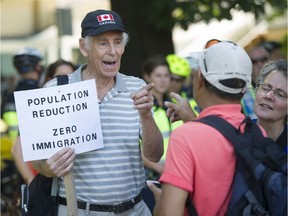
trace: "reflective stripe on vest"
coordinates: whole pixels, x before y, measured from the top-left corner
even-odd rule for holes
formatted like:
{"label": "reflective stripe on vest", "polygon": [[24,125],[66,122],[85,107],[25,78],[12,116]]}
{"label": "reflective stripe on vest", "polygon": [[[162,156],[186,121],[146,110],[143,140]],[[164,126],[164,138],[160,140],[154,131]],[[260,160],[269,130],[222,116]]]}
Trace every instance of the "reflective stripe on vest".
{"label": "reflective stripe on vest", "polygon": [[189,103],[196,116],[198,116],[201,111],[200,107],[199,107],[196,102],[193,98],[189,100]]}
{"label": "reflective stripe on vest", "polygon": [[169,139],[172,131],[179,126],[183,124],[182,120],[171,124],[170,120],[169,119],[166,115],[166,110],[165,110],[161,107],[159,107],[153,106],[154,116],[153,116],[157,126],[159,129],[163,137],[163,142],[164,152],[162,157],[161,160],[165,160],[168,146]]}

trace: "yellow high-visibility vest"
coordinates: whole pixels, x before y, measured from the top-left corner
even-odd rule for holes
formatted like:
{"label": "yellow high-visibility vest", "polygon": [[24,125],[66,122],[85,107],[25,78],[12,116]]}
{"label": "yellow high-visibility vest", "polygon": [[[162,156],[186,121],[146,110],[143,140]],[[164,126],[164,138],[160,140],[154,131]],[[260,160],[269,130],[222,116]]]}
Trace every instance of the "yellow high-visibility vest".
{"label": "yellow high-visibility vest", "polygon": [[176,128],[183,124],[183,122],[182,121],[178,121],[174,123],[171,123],[169,118],[168,118],[166,114],[166,110],[159,106],[153,106],[154,116],[153,115],[156,124],[159,129],[161,133],[163,138],[163,142],[164,152],[162,157],[161,160],[165,160],[168,146],[169,139],[172,131]]}
{"label": "yellow high-visibility vest", "polygon": [[198,116],[200,112],[200,109],[197,104],[195,100],[193,98],[189,100],[189,103],[196,116]]}

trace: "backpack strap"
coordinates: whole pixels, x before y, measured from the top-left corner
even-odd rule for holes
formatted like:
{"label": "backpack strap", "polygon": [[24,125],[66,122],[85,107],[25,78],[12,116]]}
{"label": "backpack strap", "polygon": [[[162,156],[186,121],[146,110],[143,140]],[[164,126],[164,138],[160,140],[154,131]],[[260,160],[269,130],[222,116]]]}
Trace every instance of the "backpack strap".
{"label": "backpack strap", "polygon": [[237,133],[237,129],[224,119],[220,117],[214,115],[210,115],[203,118],[195,120],[195,121],[203,123],[208,125],[214,128],[220,132],[222,134],[223,134],[232,144],[236,136],[234,135]]}
{"label": "backpack strap", "polygon": [[57,85],[64,85],[69,83],[69,80],[68,75],[58,75],[56,76],[57,80]]}
{"label": "backpack strap", "polygon": [[243,120],[238,129],[237,130],[234,126],[224,119],[220,117],[212,115],[210,115],[195,121],[201,122],[210,126],[214,128],[219,131],[222,135],[228,139],[233,146],[235,152],[237,156],[239,156],[245,160],[249,167],[251,167],[251,171],[252,170],[261,162],[258,160],[254,160],[256,159],[251,153],[253,146],[253,145],[247,143],[243,144],[243,143],[240,144],[235,140],[240,138],[236,135],[242,134],[243,133],[239,130],[242,124],[246,124],[245,126],[244,133],[247,134],[255,139],[259,136],[261,135],[263,136],[261,131],[259,127],[254,123],[252,121],[249,117],[247,117]]}
{"label": "backpack strap", "polygon": [[[225,120],[217,116],[210,115],[200,119],[194,121],[203,123],[211,126],[218,130],[221,133],[231,142],[233,142],[234,136],[235,138],[236,129],[229,123]],[[188,197],[185,204],[187,208],[189,216],[196,216],[198,215],[195,207],[189,195],[188,196]]]}
{"label": "backpack strap", "polygon": [[250,117],[246,117],[241,123],[239,127],[240,128],[235,128],[234,126],[224,119],[220,117],[214,115],[210,115],[203,118],[194,121],[196,121],[201,122],[210,126],[216,129],[217,130],[230,141],[233,145],[236,152],[242,151],[242,146],[235,145],[235,139],[238,137],[235,135],[243,134],[240,130],[241,125],[245,124],[244,133],[248,133],[252,136],[253,136],[255,140],[259,137],[263,137],[262,131],[258,125],[252,121]]}
{"label": "backpack strap", "polygon": [[[58,185],[58,177],[53,177],[51,188],[51,196],[53,197],[57,197]],[[57,80],[57,85],[64,85],[69,83],[69,80],[68,75],[58,75],[56,76]]]}

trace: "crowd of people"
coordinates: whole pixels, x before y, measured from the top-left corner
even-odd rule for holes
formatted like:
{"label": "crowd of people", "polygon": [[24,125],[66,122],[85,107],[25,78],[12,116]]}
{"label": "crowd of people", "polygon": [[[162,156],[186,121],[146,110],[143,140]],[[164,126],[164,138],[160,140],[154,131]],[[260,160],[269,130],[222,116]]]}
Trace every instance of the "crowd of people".
{"label": "crowd of people", "polygon": [[[264,135],[272,138],[281,149],[287,153],[287,63],[286,59],[270,58],[271,52],[263,44],[246,51],[234,42],[211,39],[204,46],[204,51],[197,59],[170,54],[166,55],[158,54],[152,55],[144,61],[141,67],[141,78],[126,75],[119,72],[122,56],[129,39],[128,31],[123,24],[121,17],[115,11],[97,10],[87,14],[81,24],[81,36],[78,47],[88,63],[78,66],[62,59],[49,64],[45,71],[43,67],[43,56],[39,50],[32,48],[23,48],[13,56],[13,63],[20,77],[18,84],[10,93],[2,96],[1,107],[1,118],[7,126],[6,131],[10,141],[12,157],[7,161],[13,161],[20,179],[18,186],[23,183],[30,184],[37,173],[47,177],[59,177],[57,193],[58,197],[58,215],[68,215],[65,187],[63,178],[68,172],[73,172],[74,176],[78,215],[128,215],[132,216],[165,215],[187,215],[186,202],[190,196],[198,215],[225,215],[229,202],[230,188],[234,178],[236,159],[231,143],[218,132],[210,127],[194,120],[210,115],[219,116],[238,128],[245,116],[249,116],[262,127]],[[94,79],[96,86],[104,148],[80,154],[76,154],[73,148],[65,147],[46,160],[24,162],[22,154],[21,142],[13,92],[18,91],[57,86],[56,76],[64,74],[68,75],[68,84]],[[145,180],[160,180],[162,189],[157,188],[152,184],[146,184]]]}
{"label": "crowd of people", "polygon": [[[44,83],[59,75],[72,73],[76,69],[76,65],[68,61],[60,59],[48,65],[47,70],[44,69],[43,62],[43,55],[37,48],[27,47],[19,50],[13,57],[13,64],[19,76],[19,80],[14,89],[3,94],[1,104],[1,119],[5,125],[5,130],[1,131],[1,179],[2,197],[11,198],[10,202],[15,202],[16,192],[18,193],[21,184],[25,183],[29,184],[37,173],[33,168],[30,162],[24,162],[22,154],[21,142],[19,135],[18,122],[15,104],[14,91],[19,91],[37,89],[43,85],[42,81],[44,78]],[[7,204],[1,204],[1,211],[8,211],[5,206],[11,206]],[[13,204],[11,208],[14,208]]]}

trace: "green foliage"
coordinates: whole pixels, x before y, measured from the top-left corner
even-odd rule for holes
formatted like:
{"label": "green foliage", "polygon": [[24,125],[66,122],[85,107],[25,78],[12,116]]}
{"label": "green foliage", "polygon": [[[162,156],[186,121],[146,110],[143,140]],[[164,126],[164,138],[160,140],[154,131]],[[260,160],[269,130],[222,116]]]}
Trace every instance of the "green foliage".
{"label": "green foliage", "polygon": [[218,20],[227,19],[229,20],[232,19],[232,10],[250,12],[254,14],[256,18],[263,15],[265,16],[265,4],[271,5],[274,10],[273,16],[278,15],[282,15],[287,9],[287,0],[150,0],[149,5],[146,9],[147,18],[147,22],[152,26],[157,29],[172,29],[175,24],[179,25],[186,30],[191,23],[195,23],[201,21],[209,22],[214,19]]}

